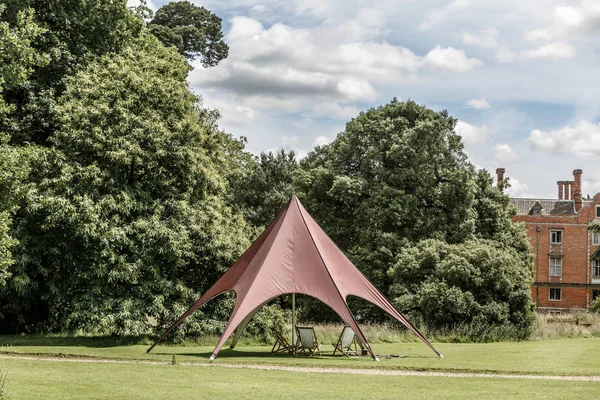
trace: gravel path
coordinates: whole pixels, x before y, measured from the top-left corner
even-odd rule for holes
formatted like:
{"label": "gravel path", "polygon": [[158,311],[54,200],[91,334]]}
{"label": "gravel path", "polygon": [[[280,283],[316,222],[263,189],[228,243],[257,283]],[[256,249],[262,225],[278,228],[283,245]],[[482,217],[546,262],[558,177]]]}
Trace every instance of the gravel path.
{"label": "gravel path", "polygon": [[[551,380],[584,381],[600,382],[600,376],[568,376],[534,375],[468,373],[450,372],[419,371],[397,370],[371,369],[336,368],[308,367],[302,367],[271,365],[245,364],[205,363],[191,363],[181,362],[177,365],[213,368],[250,369],[257,370],[320,373],[367,375],[392,376],[416,376],[439,377],[468,378],[490,378]],[[13,359],[39,361],[60,362],[89,363],[139,364],[160,365],[169,365],[171,362],[163,361],[149,361],[127,360],[103,359],[64,357],[41,357],[22,355],[24,356],[1,354],[0,359]]]}

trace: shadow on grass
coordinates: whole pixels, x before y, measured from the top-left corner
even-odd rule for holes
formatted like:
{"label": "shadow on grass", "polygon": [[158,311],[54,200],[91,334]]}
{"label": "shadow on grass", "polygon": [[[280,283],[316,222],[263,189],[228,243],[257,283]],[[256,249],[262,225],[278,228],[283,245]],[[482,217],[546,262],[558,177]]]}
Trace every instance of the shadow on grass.
{"label": "shadow on grass", "polygon": [[[289,358],[293,359],[295,357],[291,355],[273,355],[269,352],[251,351],[235,350],[227,349],[219,352],[218,357],[219,359],[236,358],[271,358],[275,357],[280,358]],[[172,355],[181,356],[203,358],[208,359],[211,355],[213,351],[199,352],[183,352],[179,351],[175,352],[159,352],[153,351],[151,354],[161,355],[166,356],[170,356]]]}
{"label": "shadow on grass", "polygon": [[111,347],[135,345],[149,345],[154,342],[146,336],[126,336],[122,337],[106,336],[91,337],[79,336],[75,336],[17,335],[0,335],[0,346],[54,346],[58,347],[62,346],[69,347],[90,347],[94,348]]}
{"label": "shadow on grass", "polygon": [[[372,360],[371,356],[367,355],[360,357],[352,356],[348,358],[340,354],[333,355],[332,352],[322,351],[320,356],[316,355],[312,357],[302,354],[295,356],[291,354],[273,354],[268,351],[246,351],[237,348],[235,349],[224,349],[220,351],[217,358],[222,361],[229,359],[234,360],[245,358],[264,359],[270,359],[275,360],[279,359],[296,360],[341,360]],[[171,352],[157,351],[153,351],[152,354],[163,356],[183,356],[193,358],[198,358],[198,361],[208,361],[213,351],[188,352],[177,349],[178,351]],[[398,355],[390,355],[378,354],[379,359],[394,358],[406,358],[406,356]],[[411,355],[411,358],[417,358],[421,359],[432,358],[437,358],[437,356],[431,356]]]}

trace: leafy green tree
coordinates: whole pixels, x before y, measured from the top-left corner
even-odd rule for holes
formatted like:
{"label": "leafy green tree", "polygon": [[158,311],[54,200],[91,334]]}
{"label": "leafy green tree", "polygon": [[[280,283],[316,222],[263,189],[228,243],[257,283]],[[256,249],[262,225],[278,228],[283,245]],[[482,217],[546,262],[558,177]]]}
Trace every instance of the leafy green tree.
{"label": "leafy green tree", "polygon": [[223,41],[222,24],[221,18],[205,8],[196,6],[187,1],[174,1],[166,4],[158,9],[149,26],[150,31],[166,46],[174,46],[180,54],[184,55],[187,59],[192,60],[199,56],[204,67],[216,66],[219,62],[228,56],[229,46]]}
{"label": "leafy green tree", "polygon": [[346,128],[331,144],[318,148],[300,162],[301,167],[295,177],[295,185],[305,204],[330,235],[377,286],[385,288],[390,284],[386,271],[393,264],[400,249],[425,238],[434,238],[453,243],[461,242],[474,236],[476,214],[472,206],[474,199],[474,168],[466,159],[460,137],[453,130],[456,121],[445,112],[435,112],[411,101],[403,102],[393,101],[389,104],[363,112],[346,124]]}
{"label": "leafy green tree", "polygon": [[[49,140],[52,146],[34,160],[31,176],[37,187],[28,194],[21,208],[16,228],[22,241],[7,287],[1,299],[5,330],[77,330],[107,334],[136,334],[149,332],[156,320],[159,330],[170,323],[222,274],[247,245],[248,230],[241,214],[233,212],[225,203],[226,183],[223,177],[227,162],[221,135],[211,125],[210,114],[202,109],[198,98],[191,93],[185,81],[189,67],[183,58],[148,33],[118,54],[105,54],[66,80],[66,89],[57,102],[55,109],[60,128]],[[202,329],[197,318],[186,325],[188,330]]]}
{"label": "leafy green tree", "polygon": [[[4,121],[15,109],[14,105],[6,103],[4,96],[4,92],[27,82],[34,67],[43,65],[48,61],[31,46],[31,42],[44,32],[38,25],[33,22],[33,10],[25,9],[18,13],[12,26],[5,19],[5,5],[0,4],[0,50],[0,96],[0,121]],[[23,182],[28,172],[26,155],[30,149],[17,149],[7,144],[10,136],[0,130],[0,288],[9,275],[8,269],[14,262],[11,252],[12,248],[17,242],[10,232],[11,220],[11,214],[15,209],[16,203],[24,191]]]}
{"label": "leafy green tree", "polygon": [[[434,270],[434,263],[429,270],[416,261],[409,272],[396,271],[400,262],[410,255],[407,251],[426,251],[416,246],[426,238],[440,245],[425,247],[442,251],[441,246],[458,246],[461,250],[468,243],[488,246],[492,240],[517,263],[516,272],[509,276],[515,281],[502,289],[508,290],[529,285],[531,278],[531,253],[523,227],[512,223],[513,208],[508,197],[492,186],[492,179],[487,171],[478,171],[469,163],[460,138],[454,131],[456,122],[446,111],[436,112],[412,101],[400,102],[395,99],[388,104],[362,112],[348,123],[345,129],[331,144],[317,148],[304,159],[294,177],[296,189],[307,208],[325,230],[377,287],[388,293],[393,283],[398,298],[405,295],[399,303],[404,310],[420,310],[418,293],[428,288],[430,294],[439,288],[441,300],[446,293],[467,309],[479,299],[470,297],[467,286],[459,286],[446,282],[435,282],[436,288],[422,287],[427,281],[427,273]],[[358,303],[357,314],[364,319],[380,319],[382,313],[368,305]],[[506,313],[516,321],[520,312],[527,319],[530,312],[528,302],[514,301],[511,305],[519,304],[524,308],[519,311],[510,308]],[[408,287],[402,288],[402,279],[414,272]],[[452,319],[467,321],[474,316],[464,314]],[[433,318],[426,320],[433,325],[449,322]],[[489,267],[475,263],[474,269]],[[498,315],[498,321],[507,319]]]}
{"label": "leafy green tree", "polygon": [[127,0],[92,1],[82,0],[0,0],[0,3],[6,7],[3,17],[9,25],[16,26],[24,13],[34,10],[33,21],[44,31],[31,41],[30,46],[35,52],[43,55],[48,62],[34,66],[30,78],[23,84],[9,88],[3,94],[6,103],[15,109],[10,118],[1,121],[0,130],[10,134],[13,143],[32,142],[47,145],[46,141],[58,127],[54,111],[56,100],[64,90],[64,78],[72,75],[79,69],[100,55],[116,52],[131,44],[144,28],[145,23],[140,17],[127,8]]}
{"label": "leafy green tree", "polygon": [[282,208],[289,200],[293,193],[293,175],[298,166],[293,150],[287,153],[282,150],[275,154],[262,152],[259,157],[252,157],[249,153],[245,154],[251,158],[244,165],[240,173],[230,178],[231,184],[231,202],[235,208],[243,212],[246,220],[256,227],[265,227],[273,221]]}
{"label": "leafy green tree", "polygon": [[445,328],[463,324],[476,324],[488,326],[513,325],[527,332],[532,321],[533,313],[531,306],[532,261],[530,256],[525,261],[517,249],[508,247],[497,241],[476,239],[457,244],[448,244],[438,240],[428,239],[420,242],[415,246],[401,250],[396,265],[389,270],[395,282],[391,290],[396,304],[400,310],[422,321],[430,328]]}

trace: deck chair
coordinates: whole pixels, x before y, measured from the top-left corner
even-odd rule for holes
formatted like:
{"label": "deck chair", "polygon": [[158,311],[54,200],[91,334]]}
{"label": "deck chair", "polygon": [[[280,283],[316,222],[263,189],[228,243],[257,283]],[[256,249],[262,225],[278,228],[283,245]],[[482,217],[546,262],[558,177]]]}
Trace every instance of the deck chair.
{"label": "deck chair", "polygon": [[310,357],[317,353],[321,356],[320,349],[316,335],[313,327],[304,327],[296,326],[296,330],[298,338],[296,344],[296,354],[301,352],[304,354],[308,353]]}
{"label": "deck chair", "polygon": [[275,338],[275,342],[272,349],[271,354],[278,354],[283,352],[294,353],[293,348],[289,343],[280,333],[277,329],[273,328],[272,331],[273,335]]}
{"label": "deck chair", "polygon": [[350,326],[346,325],[343,329],[337,342],[338,343],[331,343],[334,347],[333,356],[338,351],[345,355],[347,358],[351,355],[361,356],[358,352],[356,337],[355,333]]}

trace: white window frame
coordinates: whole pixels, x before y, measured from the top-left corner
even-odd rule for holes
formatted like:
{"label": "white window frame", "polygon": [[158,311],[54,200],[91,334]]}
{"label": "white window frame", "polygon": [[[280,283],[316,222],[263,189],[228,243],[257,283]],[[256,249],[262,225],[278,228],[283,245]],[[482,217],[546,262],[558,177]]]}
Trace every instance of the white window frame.
{"label": "white window frame", "polygon": [[549,262],[549,275],[552,276],[562,276],[562,258],[556,257],[550,257]]}
{"label": "white window frame", "polygon": [[600,260],[594,260],[592,266],[592,277],[595,278],[600,278]]}
{"label": "white window frame", "polygon": [[[550,243],[553,244],[562,244],[563,240],[563,230],[559,229],[551,229],[550,232]],[[554,241],[554,237],[555,235],[557,239],[561,239],[558,241]]]}
{"label": "white window frame", "polygon": [[[549,291],[549,300],[552,301],[561,301],[562,299],[562,292],[561,288],[550,288]],[[558,299],[556,295],[556,294],[558,294]],[[554,299],[553,296],[553,292],[554,294]]]}
{"label": "white window frame", "polygon": [[600,232],[592,232],[592,245],[600,245]]}

